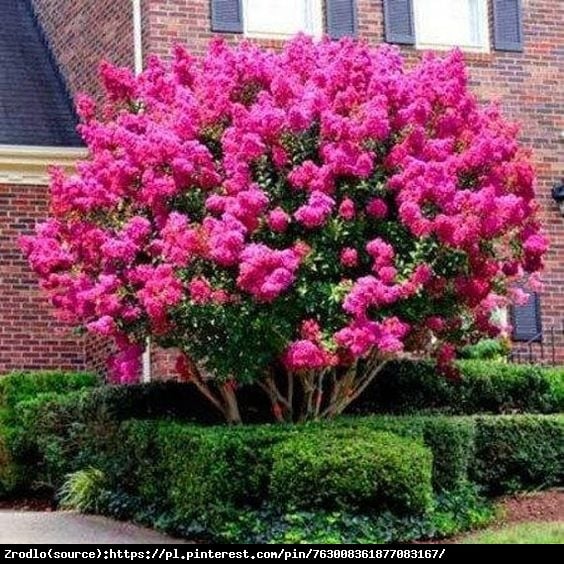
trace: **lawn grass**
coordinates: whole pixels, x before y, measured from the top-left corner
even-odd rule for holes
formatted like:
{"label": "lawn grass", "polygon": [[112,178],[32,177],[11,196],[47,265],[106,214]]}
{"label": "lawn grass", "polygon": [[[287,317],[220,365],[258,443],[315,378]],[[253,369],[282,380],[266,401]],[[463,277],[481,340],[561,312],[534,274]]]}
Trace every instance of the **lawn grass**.
{"label": "lawn grass", "polygon": [[564,544],[564,522],[551,522],[547,523],[522,523],[504,527],[496,530],[488,530],[466,537],[462,542],[465,544]]}

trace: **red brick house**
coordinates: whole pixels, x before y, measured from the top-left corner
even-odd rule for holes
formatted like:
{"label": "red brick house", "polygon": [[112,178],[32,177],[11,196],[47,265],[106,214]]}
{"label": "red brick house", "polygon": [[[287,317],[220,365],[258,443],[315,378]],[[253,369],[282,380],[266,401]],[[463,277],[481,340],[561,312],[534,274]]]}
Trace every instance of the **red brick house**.
{"label": "red brick house", "polygon": [[[141,68],[145,54],[154,53],[167,58],[171,44],[179,40],[201,54],[210,38],[220,36],[234,42],[248,38],[276,47],[284,39],[300,31],[317,36],[327,33],[334,37],[353,35],[377,43],[385,41],[398,44],[409,60],[415,60],[423,50],[441,50],[456,46],[465,50],[474,88],[484,99],[499,98],[507,114],[522,123],[522,141],[533,148],[538,174],[538,191],[545,227],[553,243],[545,271],[545,292],[514,312],[516,351],[530,340],[536,357],[543,347],[546,359],[552,360],[552,342],[555,360],[564,363],[564,260],[559,256],[564,250],[564,211],[553,198],[553,189],[564,181],[564,2],[560,0],[80,0],[0,0],[0,269],[0,373],[14,368],[77,367],[99,366],[101,346],[68,334],[54,321],[16,245],[17,234],[29,231],[36,220],[47,214],[46,162],[59,162],[68,166],[81,154],[80,142],[73,131],[75,117],[68,98],[80,91],[96,89],[96,65],[102,57],[120,65]],[[162,374],[165,356],[159,352],[146,361],[155,373]]]}

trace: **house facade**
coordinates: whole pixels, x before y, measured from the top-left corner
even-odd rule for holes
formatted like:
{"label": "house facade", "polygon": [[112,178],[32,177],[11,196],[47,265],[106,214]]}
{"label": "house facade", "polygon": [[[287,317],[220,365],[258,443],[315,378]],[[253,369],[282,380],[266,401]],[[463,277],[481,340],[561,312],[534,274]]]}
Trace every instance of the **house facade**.
{"label": "house facade", "polygon": [[[195,53],[203,53],[209,40],[219,36],[232,43],[247,39],[275,48],[294,33],[303,32],[319,37],[328,33],[331,37],[355,36],[376,43],[396,43],[410,62],[415,62],[426,50],[443,51],[455,46],[464,50],[474,91],[484,100],[499,99],[506,115],[522,124],[521,141],[533,149],[538,178],[537,190],[543,223],[552,243],[546,265],[544,291],[513,312],[517,355],[564,363],[564,208],[554,199],[564,175],[564,1],[554,0],[83,0],[0,0],[2,11],[13,16],[0,22],[0,373],[16,368],[77,367],[102,367],[107,345],[71,336],[53,318],[15,242],[19,234],[30,231],[35,221],[47,214],[46,162],[57,162],[70,166],[81,154],[80,142],[72,132],[75,117],[68,99],[80,91],[97,92],[96,67],[102,57],[117,64],[139,69],[148,53],[168,57],[172,43],[183,42]],[[171,371],[166,352],[154,351],[146,357],[145,372],[162,376]]]}

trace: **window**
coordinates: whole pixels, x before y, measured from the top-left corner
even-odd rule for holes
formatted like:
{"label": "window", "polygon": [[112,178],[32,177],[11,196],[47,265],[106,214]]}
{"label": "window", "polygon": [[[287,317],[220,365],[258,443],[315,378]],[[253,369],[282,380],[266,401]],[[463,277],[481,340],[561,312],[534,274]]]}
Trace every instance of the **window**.
{"label": "window", "polygon": [[511,320],[513,328],[513,341],[537,342],[542,341],[542,321],[540,307],[540,297],[538,293],[526,289],[522,287],[521,289],[529,295],[529,299],[524,305],[513,305],[511,309]]}
{"label": "window", "polygon": [[243,18],[245,35],[254,37],[279,38],[283,39],[303,32],[320,38],[323,32],[321,0],[243,0]]}
{"label": "window", "polygon": [[487,0],[414,0],[415,31],[416,43],[417,48],[450,48],[454,46],[459,46],[466,49],[480,51],[489,51],[489,43]]}

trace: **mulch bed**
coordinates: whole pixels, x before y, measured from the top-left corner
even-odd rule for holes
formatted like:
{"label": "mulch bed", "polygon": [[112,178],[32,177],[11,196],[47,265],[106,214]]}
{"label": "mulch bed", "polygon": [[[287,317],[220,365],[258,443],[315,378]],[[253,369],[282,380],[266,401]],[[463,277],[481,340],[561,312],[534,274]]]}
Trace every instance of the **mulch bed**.
{"label": "mulch bed", "polygon": [[43,497],[31,497],[0,500],[0,510],[23,511],[34,511],[32,512],[44,511],[49,512],[54,510],[54,506],[52,498],[48,496]]}
{"label": "mulch bed", "polygon": [[[511,524],[530,522],[564,522],[564,489],[554,489],[540,492],[526,493],[502,497],[498,501],[500,516],[497,522],[493,523],[488,529],[498,529]],[[417,541],[413,544],[457,544],[465,537],[473,532],[469,532],[455,537],[444,539]]]}
{"label": "mulch bed", "polygon": [[502,512],[502,518],[501,523],[504,524],[527,522],[545,522],[564,521],[564,490],[551,490],[547,491],[506,497],[500,500],[500,504]]}

